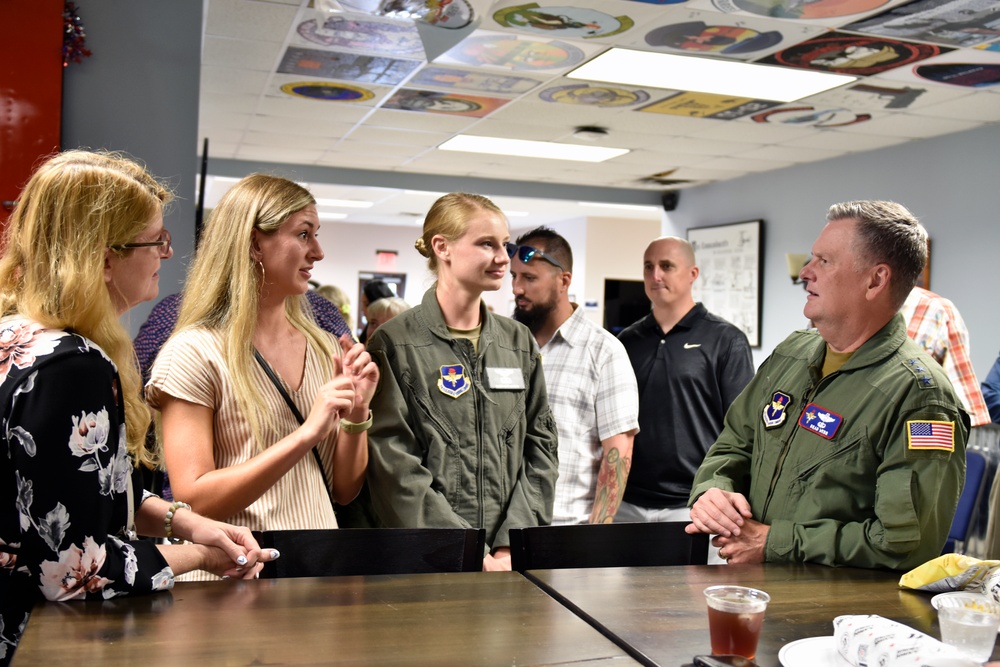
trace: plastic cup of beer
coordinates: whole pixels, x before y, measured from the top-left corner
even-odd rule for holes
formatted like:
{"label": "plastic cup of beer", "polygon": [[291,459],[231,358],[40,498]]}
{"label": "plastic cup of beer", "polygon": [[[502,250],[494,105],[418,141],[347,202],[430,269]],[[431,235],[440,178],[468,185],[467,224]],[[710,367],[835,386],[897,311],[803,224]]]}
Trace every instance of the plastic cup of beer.
{"label": "plastic cup of beer", "polygon": [[997,640],[997,633],[1000,628],[1000,605],[984,595],[977,599],[971,597],[953,597],[940,600],[938,611],[939,623],[943,642],[956,648],[974,661],[981,663],[986,662],[990,658]]}
{"label": "plastic cup of beer", "polygon": [[757,589],[732,585],[711,586],[704,591],[708,607],[708,614],[711,643],[711,654],[716,655],[738,655],[750,659],[755,658],[761,628],[770,596],[765,592]]}

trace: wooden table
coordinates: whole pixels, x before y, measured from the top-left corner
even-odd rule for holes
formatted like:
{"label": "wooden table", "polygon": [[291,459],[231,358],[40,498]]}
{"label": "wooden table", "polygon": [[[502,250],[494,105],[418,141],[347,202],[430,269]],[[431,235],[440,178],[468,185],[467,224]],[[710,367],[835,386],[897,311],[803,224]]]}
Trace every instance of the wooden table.
{"label": "wooden table", "polygon": [[169,666],[315,664],[340,665],[513,665],[582,664],[604,667],[636,664],[625,652],[518,573],[451,573],[223,582],[180,583],[169,593],[99,602],[42,603],[33,612],[12,665],[137,665],[141,667]]}
{"label": "wooden table", "polygon": [[797,639],[833,635],[832,620],[838,615],[874,613],[905,624],[940,639],[936,615],[930,603],[931,594],[898,589],[899,573],[808,565],[765,565],[761,566],[705,566],[547,570],[530,571],[526,575],[645,664],[675,667],[691,661],[694,655],[711,653],[703,589],[709,586],[728,583],[760,588],[772,596],[767,610],[756,659],[761,667],[779,667],[778,652],[782,646]]}

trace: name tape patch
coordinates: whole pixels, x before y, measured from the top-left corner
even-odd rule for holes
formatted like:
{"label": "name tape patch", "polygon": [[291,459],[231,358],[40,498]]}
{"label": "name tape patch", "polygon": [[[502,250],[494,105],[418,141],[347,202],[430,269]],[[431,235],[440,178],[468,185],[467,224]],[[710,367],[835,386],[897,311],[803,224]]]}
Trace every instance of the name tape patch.
{"label": "name tape patch", "polygon": [[824,438],[829,440],[833,439],[843,422],[843,417],[838,414],[821,407],[814,403],[809,403],[803,411],[798,422],[799,426],[811,431]]}

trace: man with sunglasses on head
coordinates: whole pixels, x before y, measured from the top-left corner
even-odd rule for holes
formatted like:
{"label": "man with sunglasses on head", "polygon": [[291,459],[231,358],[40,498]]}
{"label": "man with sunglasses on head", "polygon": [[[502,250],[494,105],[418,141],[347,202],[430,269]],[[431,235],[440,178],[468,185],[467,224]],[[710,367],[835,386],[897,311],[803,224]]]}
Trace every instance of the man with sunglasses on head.
{"label": "man with sunglasses on head", "polygon": [[550,407],[555,417],[559,440],[559,470],[552,524],[607,523],[613,521],[625,489],[631,463],[633,441],[638,425],[638,401],[635,377],[624,348],[613,335],[585,318],[583,310],[568,298],[572,276],[572,251],[565,239],[550,228],[540,227],[520,236],[515,244],[508,244],[515,301],[514,319],[528,326],[540,348]]}
{"label": "man with sunglasses on head", "polygon": [[743,332],[693,300],[692,287],[699,274],[692,246],[684,238],[664,237],[649,243],[642,260],[645,291],[652,304],[651,312],[618,335],[629,356],[638,381],[640,433],[635,442],[634,469],[617,520],[631,522],[685,521],[689,519],[688,499],[694,477],[707,452],[721,432],[726,411],[753,376],[754,370],[749,343]]}

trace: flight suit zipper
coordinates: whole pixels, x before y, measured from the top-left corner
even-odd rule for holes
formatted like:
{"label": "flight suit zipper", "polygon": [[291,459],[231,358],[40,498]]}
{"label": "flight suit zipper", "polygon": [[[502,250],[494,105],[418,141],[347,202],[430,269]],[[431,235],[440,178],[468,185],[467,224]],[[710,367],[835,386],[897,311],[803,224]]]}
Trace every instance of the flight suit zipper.
{"label": "flight suit zipper", "polygon": [[774,496],[778,479],[782,471],[785,460],[790,449],[790,444],[799,430],[798,423],[804,409],[821,390],[840,374],[840,371],[836,371],[816,382],[810,382],[811,388],[807,388],[799,402],[799,406],[794,414],[794,422],[790,425],[791,429],[787,434],[782,444],[782,449],[773,473],[763,508],[759,515],[761,521],[765,521],[770,503]]}
{"label": "flight suit zipper", "polygon": [[474,412],[476,439],[476,499],[478,507],[479,526],[485,526],[484,487],[485,483],[484,472],[484,447],[482,409],[482,388],[481,379],[482,375],[479,365],[483,355],[477,355],[474,347],[469,340],[459,340],[458,343],[461,348],[461,356],[471,377],[474,402]]}

